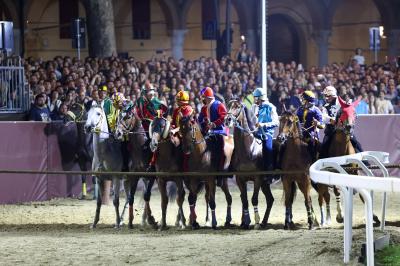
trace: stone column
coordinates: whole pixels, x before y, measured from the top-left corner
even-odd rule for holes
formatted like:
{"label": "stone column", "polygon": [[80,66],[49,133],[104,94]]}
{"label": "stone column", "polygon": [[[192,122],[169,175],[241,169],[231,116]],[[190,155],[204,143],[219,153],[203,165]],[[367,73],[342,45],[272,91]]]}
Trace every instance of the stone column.
{"label": "stone column", "polygon": [[392,29],[387,31],[387,45],[389,62],[391,62],[394,60],[396,60],[399,55],[400,57],[400,29]]}
{"label": "stone column", "polygon": [[84,0],[85,8],[86,8],[87,22],[89,56],[94,57],[108,57],[114,54],[116,55],[116,47],[115,30],[114,23],[113,0]]}
{"label": "stone column", "polygon": [[172,37],[172,41],[171,45],[172,55],[176,60],[181,60],[179,59],[183,58],[183,52],[185,37],[185,35],[187,31],[186,29],[173,29]]}
{"label": "stone column", "polygon": [[317,45],[318,51],[318,67],[322,67],[328,64],[328,54],[329,42],[329,38],[331,35],[331,30],[319,30],[313,34],[314,39]]}

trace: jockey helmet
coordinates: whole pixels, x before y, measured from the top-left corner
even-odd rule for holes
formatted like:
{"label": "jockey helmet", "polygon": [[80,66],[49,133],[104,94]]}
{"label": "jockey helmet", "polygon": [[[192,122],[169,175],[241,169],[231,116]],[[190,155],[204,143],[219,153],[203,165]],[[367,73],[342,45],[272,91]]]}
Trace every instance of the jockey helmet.
{"label": "jockey helmet", "polygon": [[126,99],[123,93],[119,92],[117,92],[113,94],[112,99],[115,105],[118,105],[123,104],[126,100]]}
{"label": "jockey helmet", "polygon": [[264,91],[262,88],[257,88],[253,93],[253,97],[258,97],[259,99],[264,101],[266,99]]}
{"label": "jockey helmet", "polygon": [[323,92],[324,95],[327,96],[337,97],[337,90],[332,86],[327,86]]}
{"label": "jockey helmet", "polygon": [[209,87],[206,87],[202,89],[200,93],[201,95],[202,96],[208,98],[214,98],[214,94],[213,90]]}
{"label": "jockey helmet", "polygon": [[307,90],[303,92],[302,97],[302,98],[310,103],[314,103],[316,98],[314,93],[312,91],[308,90]]}
{"label": "jockey helmet", "polygon": [[185,91],[182,90],[178,92],[176,96],[176,100],[178,103],[182,103],[185,104],[189,103],[189,94]]}

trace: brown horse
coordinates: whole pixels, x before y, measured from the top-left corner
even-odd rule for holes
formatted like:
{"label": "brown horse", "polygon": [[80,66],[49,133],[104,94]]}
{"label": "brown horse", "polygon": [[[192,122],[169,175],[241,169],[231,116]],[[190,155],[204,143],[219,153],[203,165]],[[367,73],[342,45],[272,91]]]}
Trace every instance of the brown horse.
{"label": "brown horse", "polygon": [[[184,153],[188,155],[188,171],[204,172],[205,176],[201,177],[195,176],[188,177],[184,179],[185,184],[189,191],[188,199],[190,208],[190,223],[193,229],[198,229],[199,225],[196,220],[197,216],[196,215],[195,208],[198,192],[202,182],[204,182],[206,187],[206,193],[211,211],[211,219],[212,217],[211,225],[213,229],[216,229],[217,223],[215,211],[216,205],[215,201],[216,185],[216,178],[213,176],[207,176],[206,173],[211,171],[215,171],[218,169],[213,169],[213,165],[211,162],[211,152],[207,145],[206,140],[202,133],[199,125],[193,115],[181,117],[179,124],[179,131],[182,136],[182,148]],[[225,225],[229,227],[231,220],[231,208],[232,198],[229,192],[227,181],[227,178],[223,178],[223,182],[221,188],[224,192],[228,205]]]}
{"label": "brown horse", "polygon": [[315,223],[317,223],[312,204],[310,192],[311,186],[311,182],[308,170],[312,162],[311,157],[307,149],[307,144],[302,139],[301,127],[297,115],[289,112],[286,112],[281,115],[280,122],[278,140],[284,147],[282,157],[282,171],[303,171],[303,173],[297,174],[286,174],[282,175],[282,179],[285,201],[285,220],[284,229],[294,229],[294,224],[292,218],[292,205],[294,200],[296,189],[296,184],[304,195],[306,208],[307,212],[309,229],[313,228]]}
{"label": "brown horse", "polygon": [[[149,147],[149,139],[142,125],[141,119],[137,116],[135,108],[132,108],[129,112],[121,114],[117,122],[116,133],[115,132],[117,139],[122,140],[127,137],[129,137],[131,160],[130,170],[134,172],[141,172],[146,171],[149,162],[152,154]],[[143,195],[145,203],[144,211],[142,217],[142,225],[148,224],[155,228],[159,228],[152,214],[149,202],[151,194],[151,190],[155,181],[155,177],[151,177],[149,178],[143,178],[145,186]],[[141,178],[137,176],[130,176],[128,175],[124,182],[124,186],[128,203],[129,203],[129,221],[128,225],[130,229],[133,227],[133,209],[134,197],[139,179]]]}
{"label": "brown horse", "polygon": [[[248,119],[256,119],[251,110],[247,109],[243,104],[236,100],[232,100],[228,106],[228,112],[225,118],[225,125],[231,128],[234,127],[234,149],[231,166],[236,171],[262,171],[264,168],[262,149],[262,143],[257,140],[252,133],[248,124]],[[252,199],[252,203],[254,210],[255,228],[265,227],[267,224],[274,200],[271,190],[270,185],[266,183],[263,176],[248,176],[236,175],[236,182],[241,193],[242,209],[242,218],[241,227],[248,229],[251,222],[248,208],[247,187],[247,182],[251,181],[254,183],[254,187]],[[267,207],[260,227],[260,217],[258,211],[258,195],[261,188],[266,198]]]}
{"label": "brown horse", "polygon": [[[170,135],[170,122],[162,116],[155,118],[151,123],[149,129],[149,134],[151,139],[150,146],[151,150],[156,153],[157,160],[155,164],[157,172],[176,172],[180,171],[182,159],[182,153],[171,140]],[[177,202],[179,208],[176,223],[177,226],[181,226],[183,230],[186,226],[186,221],[182,206],[184,201],[185,191],[183,185],[183,177],[176,177],[172,176],[158,176],[157,178],[158,186],[161,196],[162,217],[160,226],[160,230],[166,229],[166,213],[168,202],[167,187],[166,189],[167,181],[174,181],[178,189]]]}
{"label": "brown horse", "polygon": [[[340,115],[336,124],[335,131],[333,134],[331,142],[329,146],[328,157],[334,157],[355,154],[356,152],[351,141],[351,136],[354,125],[356,113],[355,112],[355,108],[359,102],[359,100],[349,104],[344,102],[340,97],[338,99],[341,106]],[[338,188],[334,187],[334,192],[336,197],[337,207],[337,214],[336,219],[339,223],[343,222],[343,218],[341,204],[340,192]],[[374,214],[373,218],[376,224],[380,224],[379,218]],[[357,171],[351,171],[350,174],[357,175]],[[360,196],[361,200],[364,202],[363,198]],[[357,166],[352,164],[349,166]]]}

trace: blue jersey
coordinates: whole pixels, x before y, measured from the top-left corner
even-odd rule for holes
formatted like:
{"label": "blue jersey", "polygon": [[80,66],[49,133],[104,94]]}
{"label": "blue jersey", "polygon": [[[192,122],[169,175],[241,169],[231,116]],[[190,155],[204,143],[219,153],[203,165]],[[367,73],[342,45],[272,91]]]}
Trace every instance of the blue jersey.
{"label": "blue jersey", "polygon": [[320,109],[314,105],[310,106],[312,107],[306,108],[302,106],[299,110],[298,109],[297,115],[301,124],[302,124],[303,128],[303,133],[305,136],[309,136],[318,138],[318,131],[313,129],[315,128],[312,125],[313,120],[316,119],[319,123],[321,127],[323,123],[322,114],[322,113]]}
{"label": "blue jersey", "polygon": [[259,106],[255,105],[253,107],[253,112],[256,111],[257,122],[261,125],[258,129],[257,135],[263,135],[267,134],[271,136],[275,135],[274,134],[275,128],[279,126],[279,119],[277,113],[276,108],[272,103],[266,102],[268,103],[263,103]]}

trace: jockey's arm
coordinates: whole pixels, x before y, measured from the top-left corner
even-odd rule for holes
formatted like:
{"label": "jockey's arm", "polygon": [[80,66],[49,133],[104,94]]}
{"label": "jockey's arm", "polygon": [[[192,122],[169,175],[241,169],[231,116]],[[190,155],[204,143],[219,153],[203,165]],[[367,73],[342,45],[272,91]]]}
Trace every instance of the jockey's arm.
{"label": "jockey's arm", "polygon": [[325,128],[325,126],[323,122],[323,116],[322,112],[317,109],[318,110],[315,114],[314,119],[317,128],[321,129]]}

